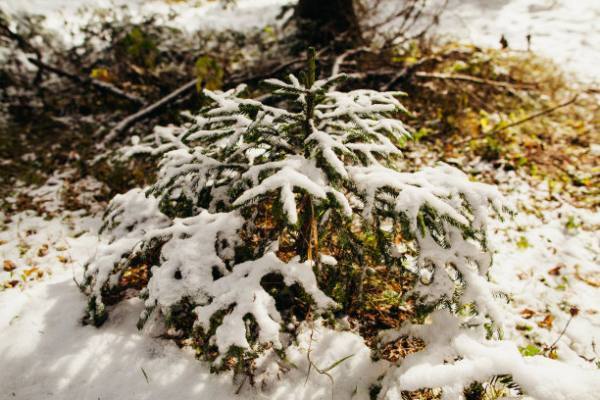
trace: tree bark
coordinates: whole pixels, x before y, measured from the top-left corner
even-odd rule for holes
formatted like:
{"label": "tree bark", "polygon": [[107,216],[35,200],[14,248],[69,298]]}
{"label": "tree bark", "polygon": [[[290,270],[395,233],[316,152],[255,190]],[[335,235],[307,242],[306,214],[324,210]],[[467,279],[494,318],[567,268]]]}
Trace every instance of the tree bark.
{"label": "tree bark", "polygon": [[353,0],[299,0],[295,9],[295,17],[298,22],[301,33],[301,37],[311,45],[320,46],[328,44],[333,40],[344,37],[343,42],[350,42],[355,43],[361,38],[358,20],[354,7]]}

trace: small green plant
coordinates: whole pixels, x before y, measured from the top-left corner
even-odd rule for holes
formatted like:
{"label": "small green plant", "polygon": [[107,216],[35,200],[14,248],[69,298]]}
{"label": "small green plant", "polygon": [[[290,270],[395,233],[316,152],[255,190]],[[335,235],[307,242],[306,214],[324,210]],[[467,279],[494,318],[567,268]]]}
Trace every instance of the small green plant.
{"label": "small green plant", "polygon": [[521,235],[516,243],[516,244],[519,249],[523,250],[528,248],[531,247],[531,246],[527,238],[528,237],[522,236]]}
{"label": "small green plant", "polygon": [[565,226],[566,230],[570,232],[574,231],[580,227],[581,225],[574,215],[569,215],[565,224]]}
{"label": "small green plant", "polygon": [[[155,184],[114,197],[104,217],[104,242],[86,266],[84,288],[89,297],[88,319],[96,325],[105,321],[111,305],[135,288],[146,305],[138,326],[157,318],[184,337],[193,339],[200,355],[213,362],[214,370],[230,369],[252,375],[252,359],[269,350],[281,356],[290,342],[282,337],[282,326],[308,318],[333,320],[332,309],[339,315],[350,315],[365,306],[365,282],[381,267],[390,271],[386,276],[410,275],[411,288],[384,291],[377,300],[400,309],[410,299],[414,322],[421,325],[433,311],[448,324],[459,324],[464,320],[477,327],[501,315],[485,276],[491,263],[486,237],[487,209],[503,210],[497,188],[471,181],[467,175],[448,165],[429,167],[413,173],[397,171],[401,143],[411,135],[399,118],[407,112],[400,102],[401,92],[383,92],[361,89],[343,93],[337,89],[346,79],[342,74],[318,80],[315,50],[311,49],[305,73],[300,78],[290,75],[288,80],[266,79],[272,100],[267,104],[243,97],[244,85],[223,92],[205,89],[206,105],[187,127],[156,127],[153,134],[124,149],[125,155],[147,154],[160,159]],[[325,373],[347,360],[342,359],[321,371]]]}
{"label": "small green plant", "polygon": [[121,43],[127,57],[133,61],[137,65],[148,68],[153,68],[156,64],[158,53],[158,49],[156,41],[151,35],[145,32],[141,26],[133,26]]}
{"label": "small green plant", "polygon": [[519,350],[520,352],[523,356],[528,357],[534,356],[542,354],[542,350],[536,346],[531,344],[528,345],[524,347],[520,347]]}
{"label": "small green plant", "polygon": [[223,83],[223,77],[224,73],[223,69],[213,57],[207,56],[203,56],[198,58],[195,65],[197,80],[197,88],[200,92],[204,88],[208,90],[217,90],[221,88]]}

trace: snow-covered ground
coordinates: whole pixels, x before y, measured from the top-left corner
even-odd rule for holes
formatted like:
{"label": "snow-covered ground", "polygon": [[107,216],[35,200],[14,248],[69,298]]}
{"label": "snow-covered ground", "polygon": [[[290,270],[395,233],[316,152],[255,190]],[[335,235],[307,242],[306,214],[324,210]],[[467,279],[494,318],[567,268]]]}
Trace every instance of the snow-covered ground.
{"label": "snow-covered ground", "polygon": [[[498,48],[503,34],[511,49],[522,50],[530,49],[555,61],[576,78],[596,85],[600,80],[600,1],[594,0],[450,0],[445,13],[442,17],[438,33],[451,36],[481,46]],[[527,35],[531,35],[530,46],[528,46]]]}
{"label": "snow-covered ground", "polygon": [[[522,50],[530,49],[555,61],[571,74],[573,79],[577,79],[589,84],[599,84],[600,43],[600,1],[596,0],[449,0],[435,32],[445,37],[451,37],[486,47],[500,47],[500,39],[503,34],[511,49]],[[191,32],[200,29],[231,29],[242,30],[264,26],[273,23],[282,5],[293,3],[293,0],[238,0],[236,7],[223,8],[218,1],[197,0],[179,1],[149,0],[4,0],[0,8],[10,14],[29,12],[45,16],[45,24],[48,28],[60,33],[66,42],[75,43],[79,37],[77,30],[89,15],[89,10],[101,8],[116,10],[127,6],[133,17],[152,14],[162,16],[165,24]],[[430,0],[432,11],[446,0]],[[390,0],[390,10],[396,9],[401,2]]]}
{"label": "snow-covered ground", "polygon": [[[559,200],[552,200],[545,183],[536,189],[510,175],[499,185],[518,212],[513,219],[503,222],[496,220],[491,228],[491,240],[497,252],[494,257],[494,265],[491,271],[491,279],[510,295],[512,299],[507,311],[515,317],[509,336],[524,346],[536,342],[550,345],[559,338],[559,356],[576,364],[586,365],[585,359],[596,361],[600,359],[600,310],[600,216],[597,212],[576,208]],[[578,313],[569,324],[572,308],[577,308]],[[562,338],[560,332],[568,325]]]}
{"label": "snow-covered ground", "polygon": [[192,1],[135,0],[6,0],[0,7],[8,14],[17,15],[21,13],[44,15],[44,27],[56,33],[68,44],[76,44],[81,38],[79,30],[87,21],[92,13],[98,10],[114,11],[116,16],[129,15],[133,21],[140,20],[145,16],[153,15],[158,18],[157,22],[191,33],[200,29],[207,30],[224,30],[231,29],[239,31],[243,31],[254,28],[262,28],[274,22],[281,10],[281,6],[288,4],[292,0],[238,0],[236,6],[223,7],[222,3],[218,1],[196,0]]}
{"label": "snow-covered ground", "polygon": [[[264,391],[246,384],[240,389],[241,381],[233,382],[230,374],[215,375],[209,373],[208,365],[195,359],[191,351],[177,348],[171,341],[152,337],[152,331],[138,332],[134,326],[143,305],[141,300],[131,299],[119,305],[107,323],[99,329],[80,324],[87,301],[72,279],[81,277],[83,264],[96,251],[99,217],[78,212],[64,212],[60,218],[45,219],[25,211],[11,217],[1,216],[3,230],[0,234],[0,260],[9,260],[12,271],[0,271],[0,284],[11,286],[0,293],[0,399],[161,399],[172,397],[183,400],[200,398],[227,399],[328,399],[333,391],[334,399],[368,399],[369,385],[391,365],[387,361],[372,362],[368,348],[357,334],[349,332],[334,332],[321,326],[315,326],[311,344],[309,326],[305,327],[298,346],[288,349],[288,360],[296,366],[281,377],[266,371],[261,377],[266,384]],[[571,366],[564,370],[576,384],[570,386],[559,382],[555,386],[567,393],[556,392],[539,400],[595,399],[590,393],[600,393],[600,374],[594,365],[600,358],[600,350],[596,346],[600,339],[600,279],[598,267],[600,252],[597,233],[600,222],[598,214],[588,210],[577,209],[550,198],[545,188],[532,188],[514,175],[499,177],[508,200],[520,210],[513,221],[493,223],[491,242],[496,249],[495,262],[490,278],[514,299],[506,308],[510,317],[505,335],[523,347],[549,345],[558,339],[557,358]],[[353,356],[332,370],[333,386],[328,377],[312,372],[304,385],[308,369],[307,350],[310,343],[312,349],[311,358],[316,365],[327,366],[349,355]],[[550,369],[540,376],[560,378],[560,371]],[[574,306],[579,312],[562,335]],[[546,368],[534,357],[529,362],[529,368]],[[52,191],[56,191],[56,177],[52,182]]]}
{"label": "snow-covered ground", "polygon": [[[125,400],[174,398],[179,400],[196,399],[317,399],[328,398],[333,388],[328,377],[313,372],[307,379],[308,363],[306,352],[310,341],[312,361],[317,365],[327,366],[348,355],[354,356],[331,372],[335,385],[336,398],[350,398],[356,389],[356,398],[368,398],[369,383],[374,382],[385,368],[384,362],[372,363],[370,351],[359,336],[345,332],[336,332],[321,326],[305,327],[299,346],[288,350],[288,361],[297,367],[281,377],[264,370],[261,378],[265,384],[281,379],[276,385],[269,385],[267,392],[258,391],[240,381],[234,382],[230,373],[211,374],[208,365],[197,360],[190,349],[180,349],[171,341],[152,337],[151,329],[140,333],[135,325],[144,306],[142,301],[136,298],[125,301],[112,311],[109,321],[98,329],[81,323],[87,300],[74,282],[81,279],[84,264],[94,253],[99,240],[97,234],[101,221],[97,213],[65,212],[54,218],[43,218],[29,211],[10,216],[0,213],[0,259],[5,265],[0,274],[0,399],[58,399],[65,400],[94,399]],[[45,197],[44,208],[55,212],[61,187],[59,177],[55,176],[37,192]]]}
{"label": "snow-covered ground", "polygon": [[[105,399],[109,400],[164,399],[330,399],[368,399],[369,386],[389,365],[384,361],[372,363],[369,350],[358,335],[348,332],[334,332],[319,326],[314,327],[311,358],[316,365],[327,366],[349,355],[355,355],[330,371],[334,386],[327,376],[312,372],[305,383],[308,367],[307,352],[311,329],[305,327],[299,345],[288,350],[288,359],[297,367],[280,377],[263,374],[266,380],[280,379],[262,392],[238,381],[234,383],[230,374],[214,375],[186,349],[179,349],[170,341],[152,337],[151,332],[137,332],[135,323],[143,306],[140,300],[132,299],[118,305],[105,325],[98,329],[80,324],[87,301],[72,279],[81,275],[83,265],[96,249],[99,220],[97,215],[80,212],[61,212],[56,218],[46,219],[26,211],[15,215],[0,214],[0,284],[7,287],[0,292],[0,399]],[[597,212],[575,208],[551,198],[543,187],[533,188],[514,176],[500,176],[502,190],[520,211],[513,221],[492,223],[491,241],[497,252],[490,279],[514,299],[505,309],[511,315],[505,335],[523,347],[549,345],[558,339],[557,358],[576,369],[564,369],[570,374],[552,384],[569,388],[565,380],[581,378],[588,391],[588,397],[553,392],[537,400],[600,399],[600,372],[593,372],[600,357],[600,240],[600,218]],[[482,45],[498,46],[500,35],[504,34],[512,48],[526,49],[525,35],[532,33],[531,48],[551,57],[588,82],[598,79],[597,67],[600,63],[599,2],[594,0],[566,1],[516,0],[464,1],[453,0],[439,30]],[[190,29],[201,26],[238,28],[260,26],[273,20],[281,0],[239,0],[241,10],[223,10],[213,2],[203,7],[192,7],[188,4],[138,0],[125,3],[143,12],[155,11],[166,14],[170,8],[185,12],[174,23]],[[7,0],[0,7],[11,12],[27,10],[44,14],[51,29],[64,30],[62,15],[72,22],[77,20],[76,8],[83,3],[94,6],[110,4],[104,1],[32,0],[27,1]],[[61,182],[55,179],[51,188],[42,189],[38,194],[56,198]],[[574,307],[579,313],[569,321]],[[56,211],[56,205],[46,205]]]}

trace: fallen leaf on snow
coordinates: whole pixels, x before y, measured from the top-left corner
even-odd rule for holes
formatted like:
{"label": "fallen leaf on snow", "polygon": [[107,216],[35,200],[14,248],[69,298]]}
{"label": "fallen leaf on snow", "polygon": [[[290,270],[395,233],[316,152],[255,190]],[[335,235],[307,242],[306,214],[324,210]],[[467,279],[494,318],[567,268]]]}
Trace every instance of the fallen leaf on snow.
{"label": "fallen leaf on snow", "polygon": [[25,276],[29,278],[29,277],[33,275],[34,278],[39,278],[43,277],[44,273],[43,271],[39,270],[39,268],[34,266],[25,270],[23,272]]}
{"label": "fallen leaf on snow", "polygon": [[528,279],[528,275],[522,272],[517,275],[517,278],[518,276],[519,280],[523,280]]}
{"label": "fallen leaf on snow", "polygon": [[577,316],[579,313],[579,308],[575,306],[574,306],[569,309],[570,316],[571,315],[573,317]]}
{"label": "fallen leaf on snow", "polygon": [[600,271],[592,271],[582,274],[580,271],[580,267],[581,266],[577,265],[575,267],[576,271],[575,275],[577,279],[578,279],[591,286],[596,288],[600,288]]}
{"label": "fallen leaf on snow", "polygon": [[542,321],[538,322],[538,326],[544,328],[551,329],[553,324],[554,318],[554,316],[550,314],[548,314]]}
{"label": "fallen leaf on snow", "polygon": [[525,309],[521,311],[521,315],[526,319],[530,319],[535,313],[535,311],[527,308],[525,308]]}
{"label": "fallen leaf on snow", "polygon": [[9,260],[4,260],[3,265],[3,270],[7,272],[9,272],[15,270],[17,267],[15,263],[13,261]]}
{"label": "fallen leaf on snow", "polygon": [[37,254],[38,257],[43,257],[47,255],[48,253],[48,246],[49,245],[45,244],[38,249]]}
{"label": "fallen leaf on snow", "polygon": [[564,264],[560,264],[555,267],[549,270],[548,269],[548,274],[551,275],[556,276],[560,275],[560,270],[565,267]]}

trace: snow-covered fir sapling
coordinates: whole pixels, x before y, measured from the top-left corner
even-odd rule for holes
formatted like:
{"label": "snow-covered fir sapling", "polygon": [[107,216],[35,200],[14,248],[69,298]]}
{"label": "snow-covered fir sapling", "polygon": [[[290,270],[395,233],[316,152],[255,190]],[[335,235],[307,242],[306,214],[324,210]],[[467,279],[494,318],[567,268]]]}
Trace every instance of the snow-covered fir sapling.
{"label": "snow-covered fir sapling", "polygon": [[151,135],[124,149],[127,156],[147,154],[160,158],[156,183],[145,189],[135,189],[114,198],[104,216],[104,241],[86,267],[84,287],[89,297],[88,320],[98,325],[105,320],[108,307],[136,288],[147,306],[139,321],[164,321],[171,335],[192,339],[199,352],[218,366],[229,363],[232,357],[249,358],[265,349],[283,349],[293,341],[293,333],[302,319],[346,315],[361,306],[366,270],[404,268],[409,262],[406,244],[417,250],[409,271],[416,277],[413,290],[402,296],[417,296],[417,305],[428,310],[445,307],[456,317],[466,314],[472,324],[499,318],[486,273],[491,261],[485,238],[488,207],[501,208],[496,188],[470,181],[467,175],[447,165],[402,173],[395,168],[403,141],[411,136],[399,118],[407,112],[398,99],[403,93],[368,90],[337,91],[343,75],[316,80],[315,51],[311,49],[307,70],[300,79],[290,74],[288,80],[268,79],[269,103],[243,97],[244,85],[223,92],[204,90],[205,106],[185,127],[157,127]]}

